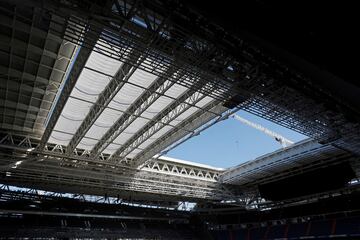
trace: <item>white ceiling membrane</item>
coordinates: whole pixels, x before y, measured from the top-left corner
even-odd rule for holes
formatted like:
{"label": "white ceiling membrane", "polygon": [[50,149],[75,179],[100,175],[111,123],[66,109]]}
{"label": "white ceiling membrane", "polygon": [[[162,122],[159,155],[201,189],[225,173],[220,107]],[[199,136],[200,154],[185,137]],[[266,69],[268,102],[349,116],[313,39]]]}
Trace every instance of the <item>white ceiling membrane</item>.
{"label": "white ceiling membrane", "polygon": [[[99,95],[109,83],[110,79],[109,75],[113,76],[121,66],[122,62],[110,58],[93,51],[90,55],[86,63],[85,67],[82,71],[58,120],[51,135],[53,136],[55,131],[60,131],[72,134],[74,134],[85,118],[93,104],[95,103]],[[54,141],[56,137],[55,138],[50,136],[49,142],[66,146],[72,138],[60,142]],[[95,69],[93,70],[88,69]]]}
{"label": "white ceiling membrane", "polygon": [[[90,137],[94,137],[100,140],[101,138],[111,127],[127,110],[131,105],[145,90],[157,77],[154,75],[143,71],[139,69],[137,69],[128,81],[130,83],[125,83],[124,85],[111,101],[106,109],[105,109],[86,134],[85,136]],[[116,143],[124,143],[121,141],[113,141]],[[80,140],[79,146],[82,142]]]}
{"label": "white ceiling membrane", "polygon": [[[176,83],[161,78],[138,68],[130,72],[129,78],[117,79],[119,86],[112,98],[107,100],[108,104],[102,110],[92,122],[78,144],[76,148],[95,152],[96,146],[102,146],[97,154],[101,153],[122,155],[122,157],[133,158],[153,143],[162,138],[171,130],[176,130],[179,124],[200,111],[205,112],[201,109],[215,99],[194,92],[180,83]],[[99,97],[110,82],[114,81],[113,77],[122,69],[124,63],[93,51],[79,77],[49,139],[50,143],[67,146],[87,116],[94,105],[99,103]],[[198,100],[192,103],[189,97],[193,94],[197,94]],[[101,49],[104,43],[98,43],[95,49]],[[152,128],[158,122],[164,123]],[[184,129],[190,133],[194,129]],[[147,137],[140,138],[145,132]],[[180,73],[174,73],[175,78]],[[179,113],[173,113],[180,108]]]}

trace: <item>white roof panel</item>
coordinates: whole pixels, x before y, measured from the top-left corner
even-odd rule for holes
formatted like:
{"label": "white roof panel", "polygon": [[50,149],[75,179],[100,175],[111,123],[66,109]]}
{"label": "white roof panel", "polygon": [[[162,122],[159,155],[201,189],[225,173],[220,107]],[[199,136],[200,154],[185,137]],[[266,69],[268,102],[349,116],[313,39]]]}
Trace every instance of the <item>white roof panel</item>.
{"label": "white roof panel", "polygon": [[80,126],[85,117],[89,111],[92,105],[92,104],[77,99],[69,98],[55,126],[54,130],[64,131],[65,132],[72,133],[74,134],[79,126]]}
{"label": "white roof panel", "polygon": [[124,85],[109,104],[109,107],[116,108],[114,109],[118,109],[121,111],[126,111],[126,110],[141,94],[144,90],[138,87],[133,86],[128,84],[124,84]]}
{"label": "white roof panel", "polygon": [[202,107],[214,100],[214,98],[206,96],[207,97],[205,97],[197,103],[195,105],[199,107]]}
{"label": "white roof panel", "polygon": [[120,146],[117,144],[112,143],[110,144],[109,144],[107,148],[102,152],[108,154],[113,154]]}
{"label": "white roof panel", "polygon": [[83,149],[90,150],[94,147],[97,142],[97,140],[84,137],[78,145],[77,147]]}
{"label": "white roof panel", "polygon": [[152,118],[154,117],[160,112],[168,105],[173,101],[172,99],[165,96],[161,96],[140,115],[146,118]]}
{"label": "white roof panel", "polygon": [[164,135],[166,133],[172,129],[173,129],[173,127],[166,125],[168,126],[165,126],[153,135],[139,146],[139,148],[144,149],[149,146],[149,145],[155,141],[160,137]]}
{"label": "white roof panel", "polygon": [[53,131],[49,139],[49,142],[56,144],[63,145],[67,145],[70,140],[71,140],[72,136],[72,134],[69,134],[61,132]]}
{"label": "white roof panel", "polygon": [[151,73],[149,73],[140,69],[137,69],[130,78],[128,81],[146,88],[158,77]]}
{"label": "white roof panel", "polygon": [[80,75],[74,88],[71,94],[71,96],[72,96],[89,101],[95,103],[99,95],[109,82],[110,81],[109,77],[106,76],[102,74],[98,73],[85,69],[84,69]]}
{"label": "white roof panel", "polygon": [[124,132],[117,137],[114,141],[114,143],[123,144],[130,138],[140,129],[146,124],[149,120],[141,118],[138,118],[132,122],[124,131]]}
{"label": "white roof panel", "polygon": [[[90,55],[70,95],[50,137],[50,142],[67,146],[77,130],[82,123],[99,96],[122,66],[122,62],[93,51]],[[104,135],[126,112],[131,105],[151,86],[159,77],[138,68],[123,85],[86,133],[79,143],[77,147],[86,150],[91,150]],[[146,124],[150,122],[161,112],[165,109],[176,99],[186,92],[188,88],[175,83],[161,96],[136,118],[103,152],[108,154],[112,154],[124,144],[129,144],[128,140],[141,131]],[[141,144],[126,156],[131,158],[134,157],[151,144],[165,135],[177,125],[199,110],[199,109],[214,99],[206,97],[196,104],[197,107],[191,107],[169,123],[173,126],[165,125]],[[108,45],[103,42],[98,42],[94,50],[105,49]],[[114,57],[121,49],[113,49]],[[170,82],[167,80],[164,85],[169,86]],[[174,73],[176,79],[178,73]],[[132,51],[127,51],[127,54]]]}
{"label": "white roof panel", "polygon": [[108,75],[114,76],[120,67],[122,63],[122,62],[119,61],[108,57],[99,53],[92,51],[92,52],[89,57],[86,64],[86,67],[97,70],[97,71],[102,72]]}
{"label": "white roof panel", "polygon": [[86,134],[85,136],[88,137],[96,138],[97,139],[101,139],[101,138],[106,132],[117,120],[122,114],[121,112],[112,109],[106,108],[105,109]]}
{"label": "white roof panel", "polygon": [[125,157],[130,158],[134,158],[137,154],[141,152],[141,150],[139,149],[135,149]]}
{"label": "white roof panel", "polygon": [[[110,81],[109,77],[99,73],[84,68],[81,73],[70,95],[70,97],[67,101],[63,110],[54,128],[56,130],[74,134],[85,118],[93,104],[97,99],[99,95]],[[122,63],[118,61],[93,51],[90,55],[85,66],[106,74],[113,76],[118,70]],[[48,142],[52,142],[54,138],[50,138]]]}
{"label": "white roof panel", "polygon": [[179,97],[179,96],[187,90],[187,87],[181,86],[183,85],[176,84],[175,83],[172,87],[167,90],[165,94],[168,96],[175,98]]}
{"label": "white roof panel", "polygon": [[[113,154],[117,149],[121,147],[121,145],[120,144],[112,143],[103,151],[103,152],[107,154]],[[137,152],[137,150],[141,151],[143,149],[139,148],[136,148],[134,151],[136,150]]]}

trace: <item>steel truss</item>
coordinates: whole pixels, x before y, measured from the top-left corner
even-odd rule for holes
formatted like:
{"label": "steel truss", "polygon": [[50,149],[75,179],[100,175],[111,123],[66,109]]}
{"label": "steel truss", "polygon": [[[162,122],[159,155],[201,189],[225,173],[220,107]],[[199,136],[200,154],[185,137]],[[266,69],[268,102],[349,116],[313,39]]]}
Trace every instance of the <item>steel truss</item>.
{"label": "steel truss", "polygon": [[[243,57],[241,63],[235,57],[215,47],[212,41],[213,37],[202,30],[192,26],[185,31],[184,26],[189,23],[183,21],[181,27],[179,22],[175,21],[176,17],[171,17],[172,21],[164,25],[159,33],[155,34],[152,30],[154,24],[158,26],[167,15],[162,15],[154,11],[146,11],[130,1],[120,1],[114,5],[127,6],[121,11],[117,8],[105,17],[101,10],[86,12],[79,8],[77,14],[86,18],[91,15],[95,20],[89,23],[81,19],[70,19],[80,26],[88,26],[92,31],[99,30],[103,32],[100,41],[110,44],[110,48],[104,46],[95,50],[107,56],[122,60],[124,56],[118,54],[114,49],[125,48],[131,46],[137,51],[146,52],[150,58],[138,67],[162,77],[170,63],[189,76],[181,83],[190,86],[194,84],[193,80],[201,76],[202,81],[210,82],[213,86],[209,88],[200,89],[204,94],[213,96],[215,98],[223,98],[225,92],[230,91],[235,95],[239,94],[245,97],[250,97],[254,100],[244,109],[254,113],[312,137],[328,142],[344,137],[344,142],[338,141],[338,144],[342,146],[358,136],[353,134],[348,126],[346,119],[342,113],[326,108],[318,101],[322,98],[311,92],[311,86],[307,85],[300,91],[285,82],[309,82],[299,74],[294,72],[260,52],[256,47],[235,39],[231,40],[240,44],[238,54]],[[68,12],[56,11],[58,16],[74,13],[68,4],[61,7],[68,10]],[[155,20],[153,24],[139,22],[133,19],[144,19],[143,15]],[[151,47],[144,43],[144,39],[154,38],[156,34],[156,40]],[[148,8],[160,9],[167,7],[145,2]],[[56,6],[49,4],[46,8],[55,15]],[[352,146],[348,146],[352,151],[356,151],[357,141],[356,139]],[[217,39],[217,46],[222,46],[224,39]],[[171,56],[176,55],[179,61],[172,61]],[[174,15],[183,14],[180,12],[168,11]],[[88,43],[81,43],[84,48],[89,47]],[[67,40],[71,41],[73,37],[66,35]],[[220,33],[222,30],[214,26]],[[341,129],[335,132],[334,129]],[[336,120],[331,118],[336,116]],[[242,80],[238,81],[239,76]],[[211,39],[206,41],[205,38]]]}
{"label": "steel truss", "polygon": [[[2,166],[0,169],[5,177],[2,180],[7,182],[24,186],[32,186],[47,189],[52,189],[61,182],[62,186],[59,190],[64,191],[69,188],[76,188],[83,192],[92,191],[103,193],[106,191],[110,194],[123,190],[130,192],[131,191],[142,193],[154,193],[167,195],[177,199],[180,196],[192,199],[220,199],[228,195],[218,186],[217,179],[221,171],[212,169],[180,163],[166,161],[159,159],[151,161],[141,170],[131,169],[107,162],[100,159],[92,159],[79,155],[65,155],[65,149],[58,145],[46,146],[44,150],[40,151],[35,148],[39,141],[33,141],[27,137],[4,135],[1,140],[0,145],[2,149],[17,150],[11,154],[1,153]],[[130,170],[132,174],[127,174]]]}
{"label": "steel truss", "polygon": [[[87,168],[95,165],[102,168],[106,166],[116,169],[133,169],[132,166],[117,165],[112,162],[121,162],[125,155],[162,127],[162,122],[149,124],[115,154],[120,156],[119,160],[99,152],[94,152],[102,161],[90,158],[90,152],[73,147],[75,151],[68,151],[69,156],[64,157],[64,146],[46,144],[54,126],[95,42],[100,41],[100,46],[95,51],[112,58],[123,61],[134,67],[139,63],[133,59],[126,59],[121,49],[131,48],[140,55],[146,53],[147,58],[137,67],[173,82],[179,82],[175,74],[169,76],[168,69],[172,68],[184,74],[184,78],[178,83],[192,89],[196,89],[196,93],[192,94],[194,103],[201,95],[210,96],[220,102],[235,96],[247,100],[243,109],[324,142],[331,143],[359,154],[360,136],[359,123],[349,123],[343,110],[348,108],[340,101],[335,99],[325,92],[315,91],[316,86],[312,85],[310,80],[279,62],[264,54],[257,47],[227,35],[223,30],[185,11],[176,5],[170,8],[161,2],[138,1],[107,1],[115,6],[110,12],[92,5],[90,7],[74,0],[55,4],[51,1],[41,8],[55,18],[49,17],[51,32],[60,33],[55,26],[63,26],[65,21],[71,30],[64,33],[64,40],[82,46],[74,66],[55,106],[42,139],[37,150],[27,153],[23,149],[19,151],[23,154],[37,154],[41,157],[45,157],[49,165],[59,162],[64,162],[70,166]],[[145,163],[149,157],[163,149],[186,134],[178,129],[156,142],[162,146],[155,151],[149,147],[134,159],[135,166]],[[16,179],[21,182],[26,178],[29,184],[36,179],[35,174],[45,185],[47,180],[53,184],[59,184],[61,173],[52,169],[51,176],[47,176],[46,168],[39,174],[32,168],[34,175],[28,176],[26,172],[21,172],[21,165],[14,170],[20,172]],[[92,185],[92,179],[86,175],[70,176],[68,182],[80,187],[83,179],[88,190]],[[140,187],[143,182],[136,180],[135,187],[121,178],[125,182],[120,189],[138,189],[147,190]],[[170,116],[185,107],[184,102],[177,106],[182,106],[156,120],[163,121],[170,121]],[[6,157],[2,161],[12,164],[22,160],[18,156]],[[95,183],[98,189],[112,184],[102,179]],[[43,159],[35,157],[23,165],[31,168],[36,160]],[[154,31],[166,17],[172,20],[159,28],[158,32]],[[147,185],[150,192],[161,192],[155,185]],[[221,106],[213,106],[212,111],[224,111]],[[211,119],[212,115],[205,112],[201,117]],[[85,126],[83,131],[76,138],[83,136],[89,126]],[[12,144],[10,149],[19,150],[18,144]],[[333,107],[323,104],[324,97]],[[154,39],[153,44],[149,47],[148,39]],[[189,122],[183,122],[183,126],[191,126]],[[25,17],[18,13],[14,13],[18,17]],[[66,169],[62,170],[67,174],[71,174]],[[77,9],[72,8],[77,4]],[[193,126],[198,126],[198,121]],[[87,29],[85,35],[83,29]],[[80,44],[78,38],[82,38]],[[234,54],[230,53],[234,49]]]}
{"label": "steel truss", "polygon": [[311,203],[319,201],[323,199],[325,199],[337,197],[345,195],[349,195],[360,190],[360,185],[359,184],[355,184],[348,187],[331,191],[324,192],[301,197],[294,198],[281,201],[266,201],[263,199],[259,197],[258,198],[254,198],[247,206],[248,209],[257,209],[261,210],[266,209],[274,209],[287,207],[291,206],[302,205],[307,203]]}
{"label": "steel truss", "polygon": [[[72,138],[68,146],[67,145],[67,150],[68,154],[71,154],[90,128],[101,114],[109,103],[111,102],[113,98],[130,78],[137,68],[134,66],[130,65],[125,62],[117,72],[115,76],[111,80],[110,82],[105,88],[99,96],[97,101],[92,107],[82,123]],[[139,55],[135,55],[130,53],[129,59],[137,59],[139,65],[142,60]]]}
{"label": "steel truss", "polygon": [[[168,78],[162,77],[157,79],[156,79],[154,83],[128,108],[125,114],[116,121],[110,129],[106,132],[102,138],[94,147],[91,151],[91,154],[96,157],[111,143],[140,115],[152,104],[163,94],[175,83],[166,80]],[[175,73],[173,69],[169,69],[167,75],[171,75]]]}
{"label": "steel truss", "polygon": [[306,165],[311,165],[311,169],[314,169],[316,164],[322,166],[325,162],[330,165],[333,160],[338,163],[343,160],[350,160],[355,156],[348,152],[335,147],[329,144],[322,145],[313,140],[309,139],[295,144],[290,147],[283,149],[274,152],[260,157],[250,162],[241,164],[223,173],[220,178],[220,181],[224,183],[244,186],[249,185],[254,185],[270,181],[273,179],[279,179],[279,175],[287,175],[295,173],[291,169],[298,168],[302,171],[304,171]]}
{"label": "steel truss", "polygon": [[[1,24],[2,30],[0,45],[2,45],[0,52],[4,59],[9,59],[8,63],[4,61],[0,67],[2,83],[0,104],[3,111],[0,122],[2,128],[14,131],[20,131],[29,133],[36,137],[41,136],[44,130],[44,125],[54,97],[58,93],[60,85],[70,64],[73,55],[76,50],[76,44],[63,39],[65,31],[70,37],[69,26],[65,20],[54,15],[50,16],[50,18],[39,9],[28,9],[24,11],[21,6],[15,6],[0,4],[0,11],[3,16]],[[20,16],[19,12],[26,13],[29,18],[25,19]],[[56,20],[59,24],[53,24]],[[52,31],[55,27],[58,31]]]}
{"label": "steel truss", "polygon": [[[175,142],[189,134],[181,128],[191,128],[196,129],[202,125],[207,122],[216,117],[215,115],[208,112],[204,112],[200,111],[181,123],[178,129],[174,129],[170,131],[164,137],[160,138],[150,145],[135,157],[132,161],[139,166],[143,164],[156,154],[163,150],[167,152],[167,147]],[[216,113],[222,113],[227,110],[224,106],[219,105],[217,101],[208,104],[205,108],[205,110],[210,110]],[[198,132],[194,132],[189,135],[194,136]]]}
{"label": "steel truss", "polygon": [[[146,162],[142,169],[136,171],[131,175],[118,173],[126,173],[128,169],[105,161],[93,160],[79,156],[75,157],[66,157],[64,149],[56,145],[48,147],[46,151],[39,153],[35,148],[39,141],[34,141],[27,137],[3,135],[0,142],[1,149],[10,149],[14,152],[9,155],[1,153],[1,163],[2,181],[16,185],[54,191],[101,195],[128,197],[130,195],[153,193],[163,195],[173,200],[190,199],[197,201],[201,199],[214,200],[226,200],[231,204],[239,207],[256,208],[261,209],[265,206],[281,206],[282,202],[265,202],[253,188],[243,188],[239,193],[239,189],[230,185],[222,185],[216,182],[221,171],[159,159]],[[304,200],[290,199],[286,204],[295,202]],[[305,149],[300,147],[299,152]]]}
{"label": "steel truss", "polygon": [[[57,100],[51,113],[40,143],[38,147],[39,149],[43,149],[48,141],[57,121],[60,116],[63,109],[70,95],[70,94],[74,87],[79,76],[82,71],[91,52],[96,43],[97,39],[101,32],[89,33],[89,28],[85,28],[85,33],[78,35],[79,39],[83,38],[83,42],[88,44],[93,47],[87,48],[81,47],[77,56],[76,60],[73,65],[71,69],[64,85]],[[90,38],[90,35],[95,35],[95,37]]]}
{"label": "steel truss", "polygon": [[[83,122],[71,140],[67,149],[68,153],[73,152],[77,145],[85,135],[90,128],[106,107],[116,95],[133,74],[146,58],[146,53],[142,53],[135,51],[131,51],[126,59],[124,63],[110,82],[102,92],[98,98],[97,102],[95,103]],[[166,22],[162,22],[152,30],[158,33]],[[151,46],[158,36],[154,34],[154,38],[149,40],[148,45]],[[93,153],[96,157],[100,154],[95,148]],[[127,62],[136,63],[132,65]],[[130,109],[130,113],[134,111],[133,109]],[[106,148],[102,148],[101,151]]]}
{"label": "steel truss", "polygon": [[[85,21],[83,22],[79,19],[75,19],[73,25],[80,26],[84,29],[86,29],[85,33],[78,33],[78,38],[83,38],[83,42],[81,43],[82,49],[88,50],[86,48],[92,49],[95,51],[100,51],[109,53],[113,58],[115,54],[120,60],[124,55],[119,56],[118,52],[120,47],[114,44],[115,39],[107,32],[106,28],[101,27],[97,28],[92,25],[92,22]],[[108,103],[126,81],[116,76],[103,92],[85,119],[85,120],[75,134],[70,143],[67,150],[67,154],[71,154],[75,149],[76,146],[81,140],[93,123],[101,113]],[[65,102],[61,95],[58,101],[61,101],[60,106],[53,108],[57,110],[53,112],[50,120],[40,145],[40,148],[43,148],[45,140],[49,138],[49,132],[51,132],[57,120],[58,116],[57,111],[62,111]],[[166,19],[162,19],[162,22],[156,26],[152,26],[151,29],[155,31],[151,35],[153,39],[147,46],[148,50],[153,45],[158,45],[157,41],[160,39],[159,33],[164,25]],[[208,84],[204,81],[200,81],[198,76],[195,81],[187,76],[181,80],[180,84],[186,80],[191,79],[191,89],[196,90],[201,82],[202,88],[206,88],[210,91],[214,91],[215,89],[212,84]],[[82,57],[82,52],[80,52],[72,70],[71,71],[70,76],[79,76],[80,70],[76,67],[79,66],[83,67],[89,54],[89,52]],[[177,102],[180,106],[177,110],[177,115],[179,115],[183,112],[188,109],[190,105],[194,105],[203,98],[206,96],[198,93],[199,99],[196,101],[190,101],[185,103]],[[60,93],[64,96],[68,96],[72,89],[75,83],[72,79],[66,82],[65,90]],[[160,68],[164,68],[168,63],[155,62],[155,60],[151,58],[151,53],[146,53],[143,55],[150,55],[149,60],[145,60],[157,64],[152,67]],[[143,136],[138,142],[130,143],[129,149],[125,149],[125,154],[130,152],[135,148],[131,145],[137,145],[146,140]],[[165,125],[170,122],[166,122],[165,124],[159,125],[153,122],[157,130],[149,129],[154,131],[152,131],[151,135],[158,131]],[[201,66],[204,62],[202,58],[199,58],[193,63],[197,66]],[[129,62],[128,67],[129,69],[132,63],[134,66],[134,58],[125,59],[125,63]],[[140,57],[141,52],[136,50],[136,45],[128,43],[127,48],[134,45],[135,53]],[[101,150],[109,144],[109,141],[103,139],[105,143],[100,150]],[[109,45],[113,47],[110,52],[105,43],[110,43]],[[144,64],[140,61],[131,69],[136,69],[136,66]],[[97,152],[95,147],[95,155],[99,155],[101,152]],[[76,33],[76,26],[71,29]],[[121,73],[127,72],[126,68],[125,71],[118,70]],[[98,30],[94,33],[90,31],[95,29]],[[95,42],[99,42],[96,47],[94,47]],[[174,83],[174,81],[170,81],[169,86]],[[177,46],[177,47],[181,47],[185,42]],[[165,80],[166,75],[160,78]],[[102,140],[98,145],[103,144]],[[121,154],[120,158],[125,157]],[[134,106],[131,110],[135,109],[135,104]],[[126,25],[124,21],[122,25]],[[150,135],[146,131],[145,134]],[[114,80],[120,80],[117,82]],[[116,124],[113,129],[117,126]],[[161,86],[159,88],[161,91]]]}
{"label": "steel truss", "polygon": [[[167,7],[163,5],[142,1],[147,4],[136,4],[131,1],[116,1],[114,10],[110,15],[105,17],[101,12],[80,12],[85,18],[90,15],[95,16],[96,20],[92,29],[101,27],[110,35],[102,41],[118,46],[130,45],[139,51],[148,52],[149,59],[138,67],[160,76],[166,72],[165,66],[175,64],[177,69],[182,70],[190,77],[181,84],[193,84],[192,80],[200,76],[205,81],[213,83],[217,91],[211,91],[207,88],[201,90],[204,94],[213,96],[215,98],[222,98],[225,92],[230,91],[235,95],[239,94],[245,97],[249,97],[253,100],[245,109],[260,116],[307,135],[325,142],[333,142],[352,151],[357,152],[359,133],[354,134],[351,129],[357,128],[357,124],[349,125],[344,114],[336,110],[325,107],[320,99],[329,98],[326,92],[311,91],[315,88],[310,84],[310,80],[264,54],[254,46],[238,39],[234,39],[216,26],[212,26],[216,31],[223,32],[225,37],[214,39],[217,34],[209,34],[212,30],[202,25],[204,20],[188,12],[190,19],[199,20],[200,29],[185,21],[179,22],[178,16],[185,13],[179,10],[175,13],[172,11],[166,11]],[[163,15],[164,12],[169,12],[173,15],[169,24],[163,26],[154,45],[149,49],[142,39],[146,39],[153,35],[152,29],[168,16]],[[223,46],[225,50],[234,47],[238,49],[235,56],[218,48],[214,48],[214,41],[217,46]],[[104,54],[115,58],[119,57],[110,49],[96,49]],[[179,56],[180,61],[173,63],[170,56]],[[295,87],[298,82],[304,83],[302,90]],[[201,64],[194,64],[201,57]],[[137,7],[146,5],[147,9]],[[152,24],[148,19],[154,19]],[[227,43],[233,42],[232,47]],[[62,6],[66,8],[70,6]]]}
{"label": "steel truss", "polygon": [[122,205],[127,206],[136,206],[144,208],[151,208],[173,210],[179,209],[180,211],[179,205],[183,205],[186,203],[180,201],[170,202],[164,202],[152,200],[148,200],[142,201],[138,199],[120,198],[120,195],[115,197],[110,197],[106,195],[90,195],[73,193],[73,194],[61,192],[46,191],[32,188],[21,188],[9,185],[4,184],[0,184],[0,199],[3,201],[30,200],[34,201],[45,200],[49,201],[61,199],[70,199],[79,200],[83,202],[97,203],[110,204]]}
{"label": "steel truss", "polygon": [[189,104],[195,104],[205,98],[205,96],[197,91],[197,89],[190,89],[183,94],[176,100],[175,100],[154,118],[151,122],[147,124],[118,149],[115,152],[109,160],[118,159],[121,161],[126,161],[125,157],[129,153],[154,134],[167,124],[169,123],[190,108]]}
{"label": "steel truss", "polygon": [[208,182],[205,185],[188,183],[178,178],[177,182],[173,181],[169,181],[169,176],[165,182],[164,177],[157,177],[152,174],[145,175],[144,173],[137,177],[124,177],[117,174],[109,174],[108,172],[106,177],[103,173],[94,173],[94,171],[78,170],[67,166],[62,168],[58,166],[54,167],[50,163],[46,164],[27,164],[14,170],[7,171],[5,179],[2,181],[19,186],[30,187],[55,191],[69,192],[101,195],[106,194],[113,197],[120,194],[122,196],[157,194],[158,197],[163,196],[168,199],[187,199],[198,200],[202,199],[213,200],[221,200],[225,193],[220,189],[216,189],[216,184]]}

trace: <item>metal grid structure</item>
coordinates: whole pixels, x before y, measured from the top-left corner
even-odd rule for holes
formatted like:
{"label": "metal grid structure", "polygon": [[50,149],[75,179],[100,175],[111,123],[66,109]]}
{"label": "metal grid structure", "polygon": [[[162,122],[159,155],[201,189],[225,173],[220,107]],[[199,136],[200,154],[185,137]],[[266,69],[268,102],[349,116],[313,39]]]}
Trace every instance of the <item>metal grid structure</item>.
{"label": "metal grid structure", "polygon": [[[74,62],[58,81],[60,91],[52,98],[47,112],[38,135],[31,135],[27,138],[26,143],[36,137],[41,136],[40,142],[35,144],[37,155],[33,158],[39,158],[46,152],[56,152],[67,159],[62,158],[62,162],[55,163],[62,166],[74,156],[78,157],[79,153],[94,163],[99,159],[115,165],[120,164],[129,164],[129,159],[138,159],[131,162],[133,172],[138,166],[143,164],[170,144],[188,135],[194,134],[195,130],[206,122],[216,117],[220,117],[228,108],[220,107],[223,101],[215,100],[201,92],[215,89],[212,84],[205,81],[199,76],[191,76],[183,70],[154,58],[153,54],[144,48],[140,49],[128,40],[121,44],[117,41],[122,40],[114,32],[110,32],[105,26],[98,26],[97,21],[85,21],[74,16],[62,18],[53,12],[49,13],[41,9],[38,14],[42,16],[51,16],[46,19],[50,24],[49,29],[61,36],[64,41],[70,41],[72,46],[79,46],[73,48],[72,57],[67,59]],[[18,9],[26,8],[4,3],[3,8],[14,19],[31,22],[27,15]],[[163,22],[151,27],[155,32],[152,37],[146,38],[148,48],[155,46],[166,20],[162,18]],[[181,167],[178,174],[189,171],[189,176],[196,172],[199,178],[213,179],[214,175],[207,172],[189,170]],[[158,144],[156,153],[149,146],[155,141],[167,144],[162,146]],[[204,114],[202,122],[191,123],[194,118]],[[104,4],[104,13],[110,10],[109,3]],[[164,141],[168,132],[172,138],[171,142]],[[163,75],[151,73],[155,71],[160,72],[167,69]],[[13,141],[10,134],[3,139]],[[64,25],[68,25],[67,29],[57,29]],[[199,59],[195,62],[201,65],[203,60]],[[176,175],[176,166],[171,173]],[[20,157],[16,162],[23,161]],[[142,157],[136,157],[140,152]],[[143,42],[146,36],[142,36]],[[149,71],[150,65],[153,70]]]}
{"label": "metal grid structure", "polygon": [[[193,13],[184,11],[181,7],[171,6],[161,3],[152,3],[144,1],[114,1],[111,13],[106,16],[99,10],[84,12],[85,6],[78,3],[77,14],[86,18],[92,17],[92,22],[87,22],[82,19],[72,19],[78,25],[88,28],[89,39],[98,38],[103,45],[93,50],[109,57],[120,60],[124,60],[125,56],[122,51],[113,51],[130,48],[139,54],[146,53],[147,58],[139,66],[136,58],[126,62],[131,65],[138,65],[138,68],[160,77],[165,76],[171,66],[185,74],[180,84],[189,87],[196,84],[199,91],[216,99],[221,99],[225,96],[238,96],[242,99],[249,99],[243,109],[324,142],[332,142],[357,153],[358,132],[354,135],[350,129],[358,124],[349,124],[344,112],[336,106],[347,107],[323,91],[313,91],[316,87],[305,77],[261,52],[258,48],[243,41],[229,36],[221,29],[210,24],[207,28],[203,26],[205,20]],[[60,6],[70,14],[75,12],[70,3]],[[91,43],[85,39],[81,47],[93,48]],[[223,38],[215,38],[216,32],[223,34]],[[169,77],[168,81],[177,81],[176,76]],[[53,6],[49,3],[48,10],[55,11]],[[65,35],[65,39],[72,41],[72,37]],[[326,104],[322,103],[324,98],[330,101]],[[236,48],[235,54],[228,54]],[[56,14],[66,14],[58,10]],[[335,141],[339,139],[344,141]]]}
{"label": "metal grid structure", "polygon": [[326,161],[329,165],[333,159],[337,164],[342,160],[348,160],[352,158],[352,155],[345,151],[330,145],[322,145],[313,140],[304,140],[294,145],[265,155],[248,162],[239,165],[228,170],[220,176],[220,181],[227,184],[231,184],[240,185],[244,187],[248,185],[256,185],[265,182],[269,182],[282,177],[287,174],[294,174],[295,171],[288,172],[289,170],[300,167],[301,171],[305,171],[305,166],[310,166],[313,170],[317,164],[321,166],[321,162]]}
{"label": "metal grid structure", "polygon": [[222,29],[210,23],[197,14],[176,3],[168,4],[162,1],[130,0],[105,1],[101,4],[75,0],[65,1],[50,0],[45,4],[30,0],[22,2],[1,1],[1,80],[0,112],[2,138],[2,181],[31,187],[48,188],[61,191],[101,193],[107,192],[116,193],[120,191],[153,194],[164,194],[174,198],[207,199],[217,200],[236,197],[215,180],[219,173],[208,168],[200,169],[190,165],[174,163],[170,167],[157,158],[173,147],[228,116],[232,112],[225,106],[240,108],[299,132],[327,144],[338,146],[353,153],[359,154],[360,136],[358,123],[350,123],[345,116],[342,103],[321,91],[312,91],[317,88],[308,79],[267,55],[251,44],[231,36]]}
{"label": "metal grid structure", "polygon": [[[68,24],[65,20],[54,15],[44,15],[40,9],[20,8],[11,5],[7,6],[2,5],[0,9],[1,20],[0,25],[1,43],[0,55],[1,59],[0,74],[1,78],[0,85],[0,110],[2,113],[0,117],[1,128],[11,131],[16,131],[35,136],[40,137],[44,130],[45,122],[54,100],[59,91],[67,70],[71,62],[72,57],[77,48],[77,44],[64,40],[64,34],[76,37],[69,32]],[[53,21],[61,23],[56,25]]]}
{"label": "metal grid structure", "polygon": [[188,162],[172,160],[165,158],[154,159],[150,161],[140,170],[128,168],[121,165],[98,158],[98,160],[84,156],[86,152],[79,152],[75,155],[67,156],[61,145],[48,144],[44,151],[39,152],[35,148],[39,141],[33,142],[28,138],[3,134],[0,144],[1,148],[9,150],[1,153],[1,168],[2,176],[1,181],[11,184],[66,193],[67,192],[114,196],[144,195],[151,199],[151,194],[157,194],[154,198],[187,199],[208,199],[219,200],[230,195],[218,184],[217,179],[219,175],[223,170]]}

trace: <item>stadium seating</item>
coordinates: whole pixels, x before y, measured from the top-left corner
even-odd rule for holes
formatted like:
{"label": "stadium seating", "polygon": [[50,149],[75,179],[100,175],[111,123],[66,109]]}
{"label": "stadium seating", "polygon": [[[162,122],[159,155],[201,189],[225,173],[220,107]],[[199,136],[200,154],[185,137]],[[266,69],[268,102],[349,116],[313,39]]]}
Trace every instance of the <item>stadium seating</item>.
{"label": "stadium seating", "polygon": [[[322,219],[312,220],[296,223],[290,223],[275,225],[263,226],[224,230],[211,230],[214,240],[259,240],[264,239],[268,240],[283,239],[302,239],[306,238],[315,239],[340,238],[343,237],[349,239],[353,239],[360,236],[360,217],[346,217],[348,218],[328,219]],[[227,229],[223,225],[221,229]]]}

